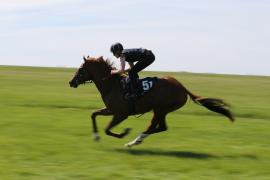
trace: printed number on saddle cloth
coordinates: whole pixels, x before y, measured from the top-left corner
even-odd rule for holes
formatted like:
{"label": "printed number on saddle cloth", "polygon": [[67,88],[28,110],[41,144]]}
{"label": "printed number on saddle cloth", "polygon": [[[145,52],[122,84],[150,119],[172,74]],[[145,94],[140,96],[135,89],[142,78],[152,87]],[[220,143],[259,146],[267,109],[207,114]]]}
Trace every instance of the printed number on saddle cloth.
{"label": "printed number on saddle cloth", "polygon": [[147,91],[151,89],[153,85],[153,83],[154,82],[150,81],[144,80],[146,81],[142,81],[142,86],[144,91]]}

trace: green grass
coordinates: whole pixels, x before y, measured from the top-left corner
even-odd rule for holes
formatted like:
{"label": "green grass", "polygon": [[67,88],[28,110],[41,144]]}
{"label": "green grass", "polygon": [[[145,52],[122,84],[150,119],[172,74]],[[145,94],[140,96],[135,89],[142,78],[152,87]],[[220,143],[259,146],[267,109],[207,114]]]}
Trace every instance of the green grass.
{"label": "green grass", "polygon": [[132,140],[148,126],[152,113],[148,113],[139,118],[131,117],[113,130],[117,132],[128,126],[134,129],[130,135],[123,139],[117,139],[105,135],[103,130],[110,119],[109,117],[98,117],[98,123],[102,140],[97,143],[92,140],[90,117],[91,112],[104,106],[99,94],[93,85],[86,85],[75,89],[68,87],[68,82],[72,77],[75,70],[66,68],[41,68],[0,66],[0,180],[55,180],[124,179],[160,179],[165,180],[194,179],[255,180],[270,179],[270,77],[178,73],[144,72],[141,76],[157,76],[170,75],[175,77],[194,93],[204,96],[222,98],[231,104],[236,116],[236,123],[231,123],[225,118],[209,111],[189,101],[183,108],[168,115],[167,120],[169,131],[153,135],[147,138],[144,143],[131,149],[127,149],[122,146]]}

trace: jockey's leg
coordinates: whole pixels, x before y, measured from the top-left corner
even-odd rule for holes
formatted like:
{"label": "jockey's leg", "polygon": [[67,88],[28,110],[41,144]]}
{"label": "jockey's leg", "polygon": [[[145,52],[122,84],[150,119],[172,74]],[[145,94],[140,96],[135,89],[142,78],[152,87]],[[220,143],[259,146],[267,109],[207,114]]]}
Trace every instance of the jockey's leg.
{"label": "jockey's leg", "polygon": [[138,89],[138,85],[137,80],[139,79],[138,72],[137,72],[133,69],[131,69],[128,73],[131,83],[132,88],[132,92],[134,92],[134,90]]}
{"label": "jockey's leg", "polygon": [[103,108],[98,110],[97,110],[91,114],[91,116],[93,127],[93,136],[94,140],[98,141],[100,138],[100,136],[98,134],[98,130],[96,122],[96,116],[101,115],[107,116],[109,115],[113,115],[112,112],[110,112],[107,108]]}
{"label": "jockey's leg", "polygon": [[135,69],[131,69],[128,73],[131,83],[131,87],[130,91],[127,95],[126,98],[131,100],[134,101],[139,97],[141,92],[140,91],[139,84],[138,86],[138,81],[139,77],[136,71],[133,70]]}
{"label": "jockey's leg", "polygon": [[138,72],[140,72],[141,71],[151,64],[152,64],[155,59],[155,57],[150,50],[146,52],[150,54],[148,54],[142,59],[137,62],[129,72],[129,76],[133,87],[136,91],[137,90],[139,89],[137,82],[138,77],[139,79]]}
{"label": "jockey's leg", "polygon": [[130,128],[126,128],[122,133],[118,134],[111,132],[111,129],[120,123],[128,117],[129,116],[123,115],[114,115],[112,120],[111,121],[108,125],[106,129],[105,128],[105,132],[107,135],[119,138],[123,138],[125,136],[129,133],[131,129]]}
{"label": "jockey's leg", "polygon": [[144,58],[143,58],[136,63],[132,69],[133,71],[137,73],[144,69],[148,66],[154,62],[155,58],[155,57],[151,51],[146,51]]}

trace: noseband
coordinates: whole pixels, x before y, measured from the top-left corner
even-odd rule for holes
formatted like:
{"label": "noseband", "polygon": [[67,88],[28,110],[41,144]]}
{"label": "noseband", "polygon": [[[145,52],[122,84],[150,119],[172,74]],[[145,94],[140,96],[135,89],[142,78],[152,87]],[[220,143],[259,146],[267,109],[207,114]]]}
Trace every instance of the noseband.
{"label": "noseband", "polygon": [[108,75],[110,76],[105,77],[100,80],[88,80],[83,82],[83,84],[99,83],[102,82],[109,80],[114,76],[112,75]]}

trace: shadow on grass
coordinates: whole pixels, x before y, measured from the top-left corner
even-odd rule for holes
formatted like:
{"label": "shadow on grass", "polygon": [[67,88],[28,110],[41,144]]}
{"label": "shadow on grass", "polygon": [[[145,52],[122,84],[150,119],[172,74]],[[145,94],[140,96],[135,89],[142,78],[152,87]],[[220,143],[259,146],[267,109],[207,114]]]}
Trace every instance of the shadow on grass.
{"label": "shadow on grass", "polygon": [[167,151],[157,150],[149,150],[143,149],[145,150],[139,149],[115,149],[117,152],[124,153],[136,156],[148,156],[146,155],[153,156],[163,156],[179,158],[201,159],[232,159],[243,158],[252,160],[256,160],[260,159],[255,155],[247,154],[230,155],[218,156],[210,154],[205,153],[201,153],[189,151],[177,151],[171,150]]}
{"label": "shadow on grass", "polygon": [[200,159],[206,159],[213,158],[217,158],[217,156],[209,154],[204,153],[200,153],[188,151],[175,151],[169,150],[171,151],[152,150],[146,150],[128,149],[116,149],[117,152],[129,154],[133,155],[137,155],[144,156],[142,155],[160,156],[165,156],[170,157],[183,158]]}

